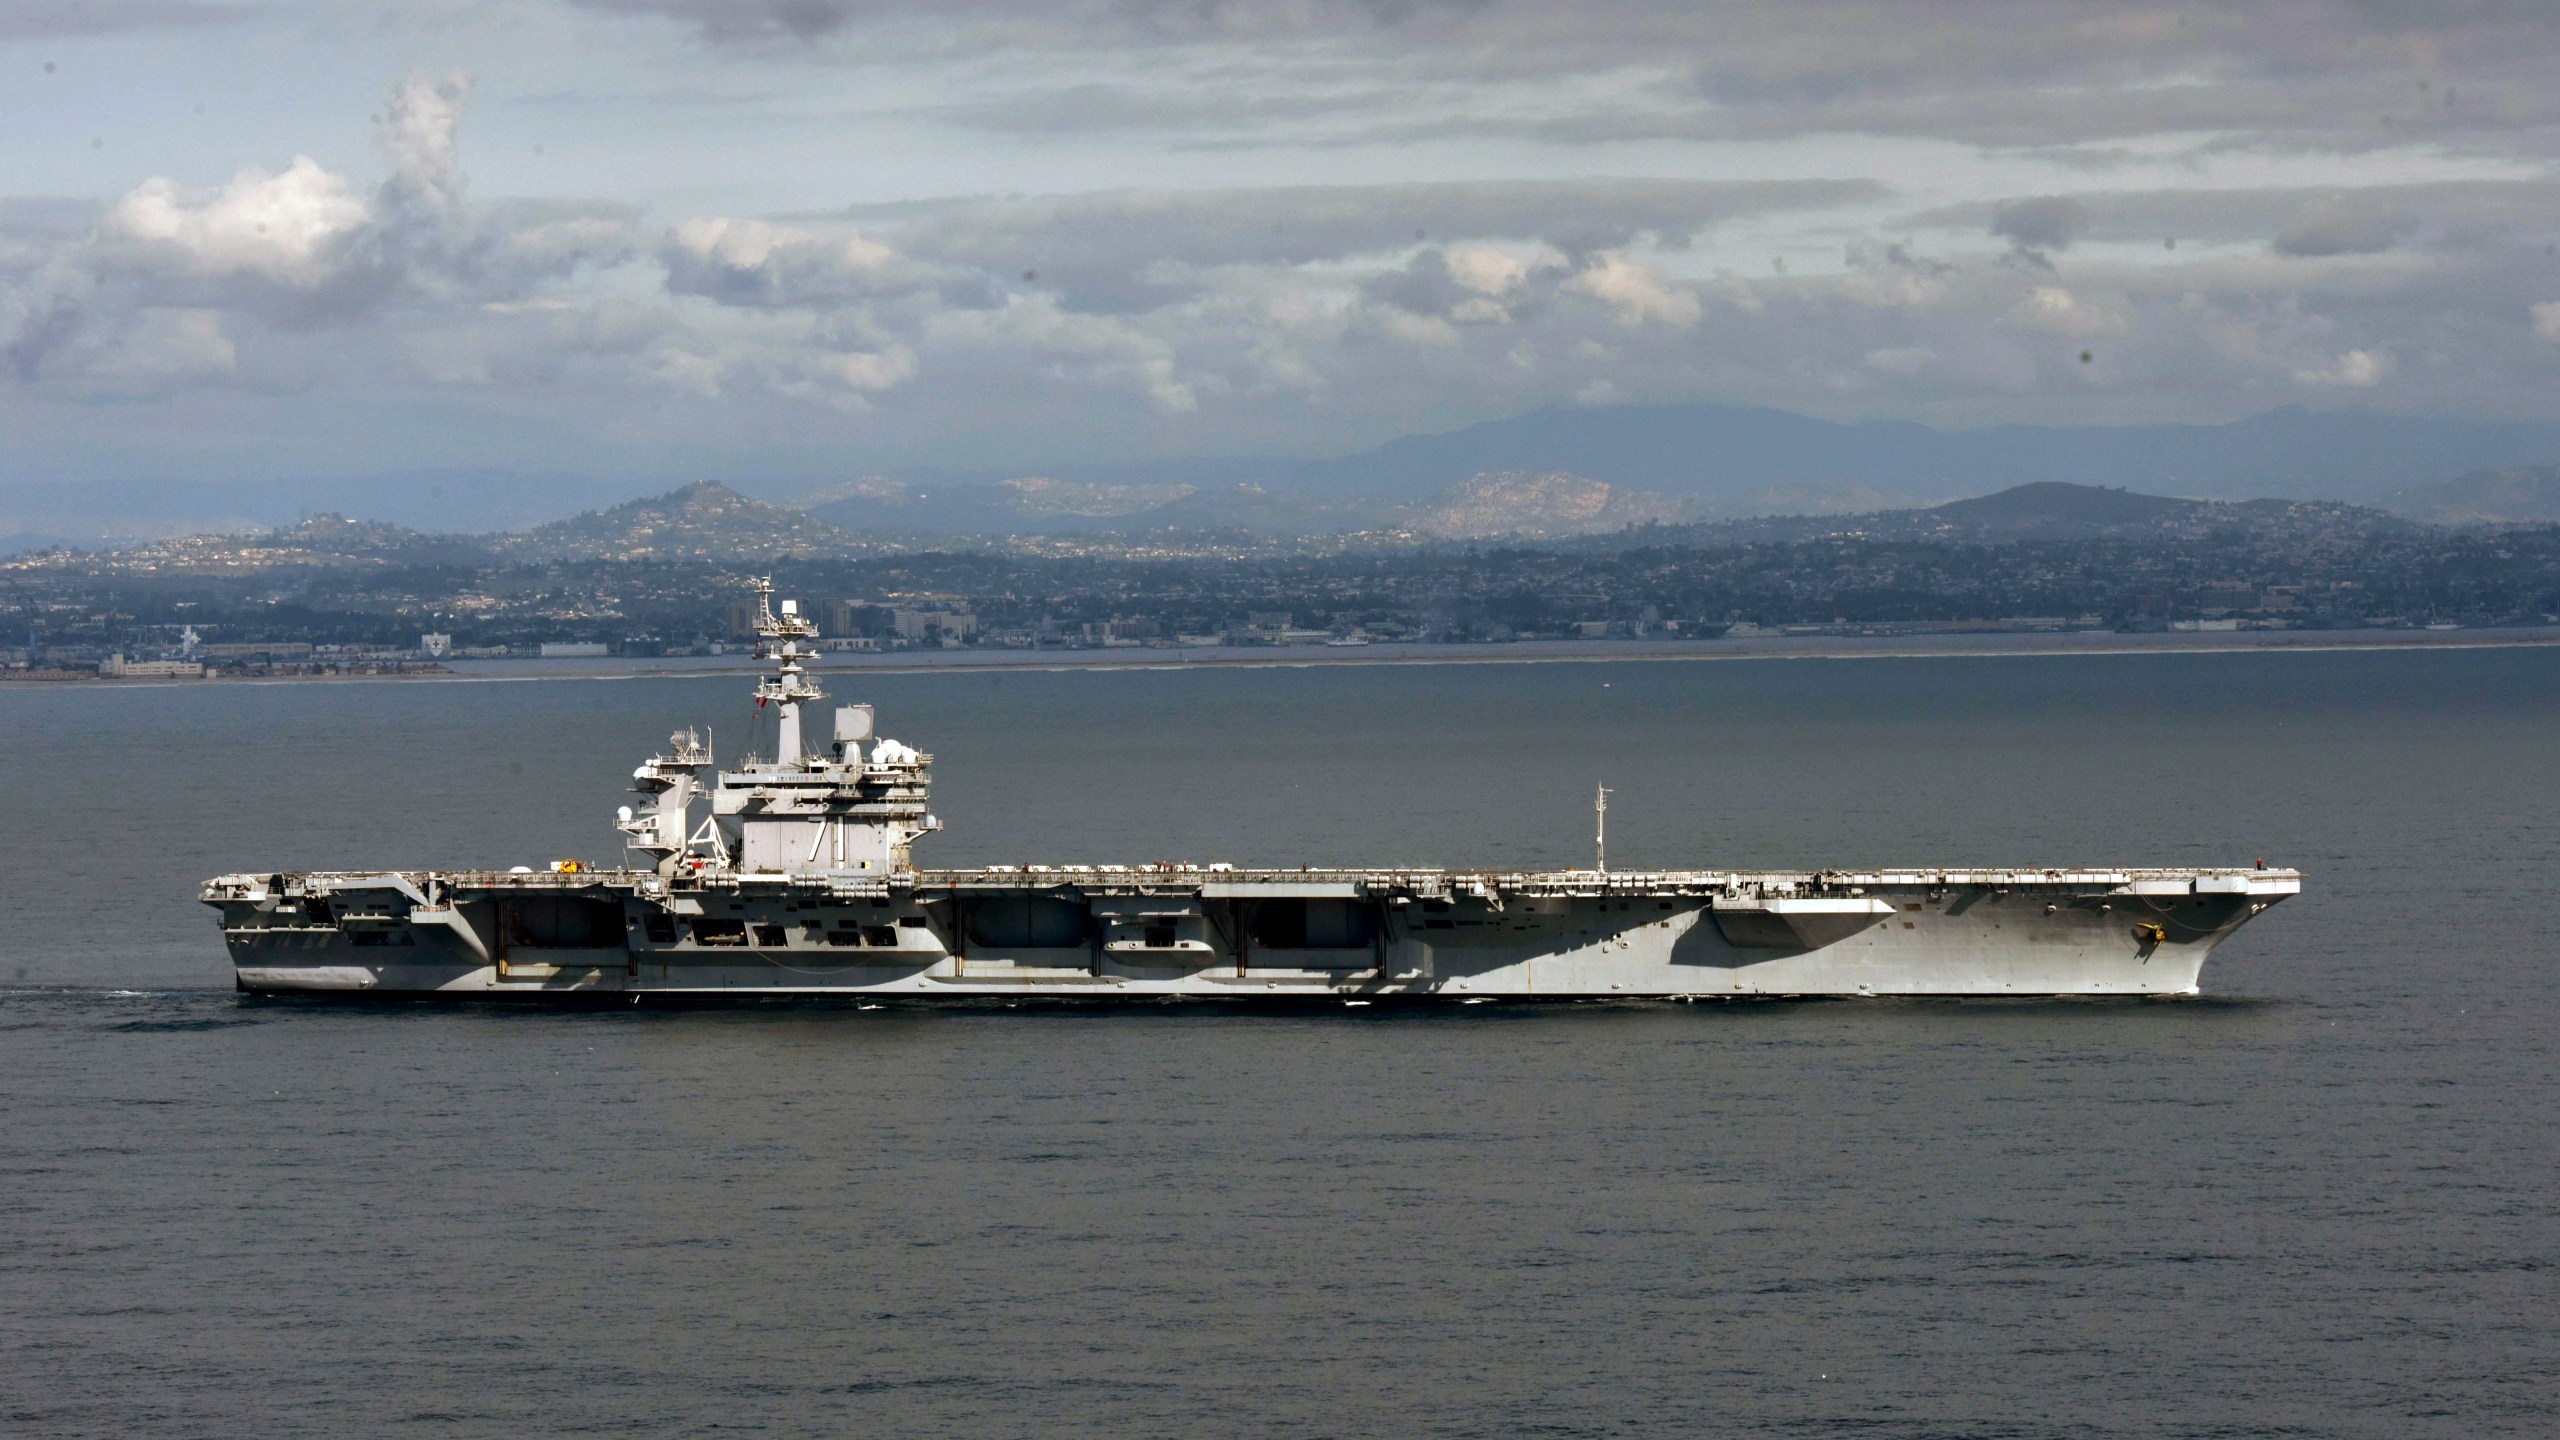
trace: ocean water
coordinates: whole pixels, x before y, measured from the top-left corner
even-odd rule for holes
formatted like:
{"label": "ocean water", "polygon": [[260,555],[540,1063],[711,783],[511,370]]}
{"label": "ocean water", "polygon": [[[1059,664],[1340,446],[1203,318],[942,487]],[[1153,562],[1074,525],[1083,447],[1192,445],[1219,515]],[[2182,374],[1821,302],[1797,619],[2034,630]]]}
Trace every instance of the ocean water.
{"label": "ocean water", "polygon": [[1564,864],[1589,856],[1591,786],[1609,783],[1613,864],[2270,863],[2302,866],[2309,888],[2239,933],[2188,1001],[1492,1005],[1444,1009],[789,1005],[636,1013],[241,1001],[194,883],[222,870],[606,860],[630,764],[676,724],[710,722],[730,755],[751,738],[735,679],[0,689],[0,1434],[125,1436],[849,1433],[906,1436],[2541,1436],[2560,1431],[2560,1074],[2555,1074],[2560,652],[2518,650],[868,676],[886,731],[938,755],[936,864],[1131,859]]}

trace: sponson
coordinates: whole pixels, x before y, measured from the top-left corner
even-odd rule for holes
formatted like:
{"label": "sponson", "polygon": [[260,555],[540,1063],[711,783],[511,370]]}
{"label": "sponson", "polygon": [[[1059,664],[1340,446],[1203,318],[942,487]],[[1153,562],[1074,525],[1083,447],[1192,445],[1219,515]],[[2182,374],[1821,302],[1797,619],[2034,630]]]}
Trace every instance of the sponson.
{"label": "sponson", "polygon": [[917,868],[911,848],[941,826],[928,808],[931,756],[876,733],[870,706],[837,706],[823,747],[811,749],[804,723],[825,696],[805,665],[817,628],[758,580],[759,708],[773,713],[774,752],[717,772],[708,735],[683,729],[633,772],[639,801],[616,816],[632,861],[612,868],[230,874],[205,882],[201,898],[219,912],[240,988],[249,992],[422,997],[824,995],[1440,999],[1840,995],[2193,995],[2208,954],[2240,925],[2301,886],[2295,870],[1928,867],[1838,871],[1660,870],[1467,871],[1394,867],[1268,869],[1186,864]]}

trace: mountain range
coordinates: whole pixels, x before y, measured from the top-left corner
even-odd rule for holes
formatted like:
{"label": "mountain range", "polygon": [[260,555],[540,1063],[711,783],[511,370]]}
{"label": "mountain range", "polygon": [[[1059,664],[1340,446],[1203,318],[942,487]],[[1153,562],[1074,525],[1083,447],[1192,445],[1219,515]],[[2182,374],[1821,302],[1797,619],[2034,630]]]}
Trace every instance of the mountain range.
{"label": "mountain range", "polygon": [[952,537],[1238,532],[1280,538],[1384,532],[1422,538],[1549,538],[1708,515],[1714,508],[1561,470],[1480,472],[1410,503],[1377,496],[1338,495],[1241,483],[1210,489],[1172,482],[1124,483],[1031,477],[992,482],[945,481],[917,484],[876,476],[800,496],[790,503],[856,534],[917,540]]}
{"label": "mountain range", "polygon": [[[2186,499],[2057,482],[2033,482],[1986,497],[1844,517],[1799,516],[1697,521],[1664,520],[1603,482],[1552,472],[1484,476],[1425,505],[1402,509],[1405,527],[1345,537],[1370,548],[1485,540],[1544,543],[1579,549],[1687,546],[1706,549],[1849,535],[1870,539],[1979,543],[2127,538],[2151,541],[2199,539],[2225,528],[2349,538],[2418,530],[2418,523],[2376,508],[2329,501]],[[239,572],[242,568],[605,562],[761,565],[780,559],[846,558],[902,552],[908,547],[856,532],[806,511],[748,497],[716,482],[706,482],[522,531],[480,535],[429,534],[376,522],[321,516],[256,536],[201,536],[151,542],[112,557],[151,571]],[[1155,554],[1167,553],[1161,542],[1131,541]]]}
{"label": "mountain range", "polygon": [[718,482],[700,482],[677,490],[517,532],[477,537],[494,555],[538,561],[628,560],[635,561],[758,560],[859,552],[873,547],[862,538],[812,513],[748,497]]}
{"label": "mountain range", "polygon": [[[1648,522],[1907,509],[2046,481],[2200,499],[2315,498],[2379,504],[2416,519],[2525,520],[2560,518],[2560,422],[2390,416],[2367,410],[2283,409],[2217,425],[2015,426],[1949,431],[1905,421],[1835,422],[1773,409],[1693,404],[1553,408],[1330,458],[1224,458],[1051,468],[1037,475],[917,471],[830,481],[739,482],[843,531],[904,538],[1233,530],[1288,537],[1400,528],[1421,535],[1551,535]],[[645,495],[656,486],[635,478],[445,470],[271,482],[0,483],[0,549],[275,527],[322,509],[435,533],[484,533],[554,522]]]}
{"label": "mountain range", "polygon": [[1871,540],[1988,544],[2121,539],[2151,542],[2200,540],[2223,531],[2364,538],[2421,531],[2422,524],[2380,508],[2335,501],[2270,498],[2236,501],[2190,499],[2049,481],[2024,484],[1992,495],[1924,507],[1891,509],[1852,516],[1778,516],[1643,527],[1583,537],[1579,548],[1692,546],[1706,548],[1848,536]]}
{"label": "mountain range", "polygon": [[1835,422],[1768,408],[1689,404],[1548,408],[1443,434],[1408,437],[1340,459],[1207,461],[1060,469],[1056,477],[1132,484],[1257,485],[1269,490],[1413,502],[1484,472],[1561,470],[1668,497],[1723,515],[1862,510],[1942,501],[2046,480],[2200,498],[2317,498],[2362,501],[2466,471],[2560,461],[2560,422],[2393,416],[2359,408],[2330,411],[2284,408],[2220,425],[2002,426],[1949,432],[1906,421]]}

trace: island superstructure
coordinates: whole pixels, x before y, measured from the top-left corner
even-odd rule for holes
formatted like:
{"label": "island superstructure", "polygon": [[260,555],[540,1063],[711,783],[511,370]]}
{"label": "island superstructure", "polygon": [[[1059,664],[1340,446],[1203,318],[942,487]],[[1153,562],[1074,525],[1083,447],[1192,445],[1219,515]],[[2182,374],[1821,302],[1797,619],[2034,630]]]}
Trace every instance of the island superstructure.
{"label": "island superstructure", "polygon": [[773,754],[720,770],[705,736],[685,729],[640,764],[616,821],[632,860],[615,868],[238,873],[206,881],[200,898],[217,910],[243,992],[462,998],[631,996],[1188,997],[1307,1000],[1955,995],[2180,995],[2197,993],[2204,960],[2234,929],[2301,886],[2297,871],[2263,868],[1924,867],[1806,871],[1588,869],[1493,871],[1396,867],[1274,869],[1183,863],[918,868],[912,850],[941,825],[928,806],[932,756],[880,735],[869,705],[837,706],[822,742],[806,729],[825,693],[806,667],[817,627],[757,580],[758,706],[775,714]]}

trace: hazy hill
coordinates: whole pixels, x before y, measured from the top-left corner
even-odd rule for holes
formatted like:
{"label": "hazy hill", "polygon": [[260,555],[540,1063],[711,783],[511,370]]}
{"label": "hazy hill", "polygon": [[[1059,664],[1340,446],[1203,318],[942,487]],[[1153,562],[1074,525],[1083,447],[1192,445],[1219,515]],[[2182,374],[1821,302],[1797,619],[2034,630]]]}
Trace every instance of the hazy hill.
{"label": "hazy hill", "polygon": [[2192,518],[2205,503],[2108,488],[2047,481],[2016,486],[1998,493],[1930,507],[1923,513],[1935,522],[1973,536],[2032,538],[2091,535],[2155,527],[2166,521]]}
{"label": "hazy hill", "polygon": [[[1328,535],[1369,529],[1394,522],[1397,507],[1370,497],[1321,495],[1300,491],[1279,491],[1246,482],[1203,490],[1137,517],[1148,528],[1194,531],[1227,530],[1285,537]],[[1136,529],[1135,523],[1113,528]]]}
{"label": "hazy hill", "polygon": [[970,533],[1010,515],[1012,494],[993,482],[932,479],[919,482],[874,474],[805,495],[790,502],[826,523],[848,530],[872,533]]}
{"label": "hazy hill", "polygon": [[701,482],[661,495],[543,525],[517,535],[489,537],[493,548],[504,555],[537,560],[641,559],[756,560],[846,552],[863,548],[859,539],[838,526],[809,513],[747,497],[718,482]]}
{"label": "hazy hill", "polygon": [[988,482],[944,479],[911,482],[875,476],[824,490],[796,501],[822,520],[867,536],[1075,535],[1138,530],[1243,530],[1290,537],[1361,529],[1385,520],[1393,506],[1360,498],[1274,491],[1257,485],[1237,484],[1208,488],[1167,480],[1123,484],[1038,476]]}
{"label": "hazy hill", "polygon": [[1562,471],[1538,472],[1501,471],[1479,474],[1419,505],[1411,523],[1416,531],[1440,538],[1463,539],[1506,537],[1539,538],[1584,534],[1686,518],[1676,504],[1657,496]]}
{"label": "hazy hill", "polygon": [[[2235,539],[2326,554],[2419,535],[2429,527],[2386,511],[2336,502],[2269,499],[2236,502],[2171,498],[2116,489],[2039,482],[1968,500],[1849,516],[1797,516],[1665,523],[1666,500],[1569,473],[1493,473],[1475,476],[1425,505],[1387,509],[1377,522],[1333,528],[1362,550],[1427,549],[1483,541],[1589,555],[1640,549],[1720,550],[1838,540],[1993,546],[2108,539],[2159,555],[2188,544],[2228,549]],[[745,497],[718,483],[705,483],[511,535],[424,535],[406,528],[325,515],[262,534],[182,537],[47,562],[108,572],[236,578],[265,571],[481,566],[529,562],[691,561],[754,568],[779,559],[847,558],[918,550],[1004,551],[986,535],[948,534],[914,545],[861,537],[806,513]],[[1114,534],[1094,536],[1089,554],[1252,554],[1276,540],[1285,552],[1294,532],[1273,524],[1170,526],[1165,517],[1187,513],[1303,520],[1308,502],[1240,487],[1199,493],[1143,512]]]}
{"label": "hazy hill", "polygon": [[1382,502],[1237,484],[1207,488],[1170,480],[1121,484],[1040,476],[988,482],[945,479],[912,482],[873,477],[802,500],[812,514],[856,533],[873,536],[1051,536],[1137,530],[1239,529],[1283,536],[1337,533],[1378,523],[1393,507]]}
{"label": "hazy hill", "polygon": [[231,575],[280,568],[382,567],[392,565],[474,565],[487,562],[491,553],[478,537],[424,534],[399,526],[323,513],[289,526],[251,533],[196,534],[131,544],[111,552],[123,566],[155,573]]}
{"label": "hazy hill", "polygon": [[2382,509],[2333,501],[2262,498],[2235,501],[2174,498],[2108,488],[2037,482],[1981,497],[1918,510],[1871,517],[1883,534],[1897,528],[1963,541],[2070,540],[2116,537],[2194,537],[2223,528],[2318,530],[2347,535],[2411,531],[2411,523]]}
{"label": "hazy hill", "polygon": [[371,557],[406,557],[440,555],[479,556],[483,549],[470,537],[424,534],[403,526],[372,520],[354,520],[330,512],[309,517],[294,525],[280,528],[260,538],[266,544],[281,548],[303,549],[318,554]]}
{"label": "hazy hill", "polygon": [[[2328,501],[2264,498],[2240,501],[2176,498],[2118,487],[2035,480],[1986,495],[1932,505],[1869,505],[1854,514],[1806,505],[1808,513],[1719,520],[1711,503],[1625,486],[1569,471],[1494,470],[1473,474],[1430,496],[1402,504],[1371,496],[1329,496],[1242,484],[1190,491],[1160,505],[1140,486],[1078,488],[1046,479],[1034,485],[936,485],[931,492],[886,480],[859,482],[872,493],[829,499],[817,514],[872,519],[863,532],[954,538],[1079,533],[1091,536],[1235,531],[1282,539],[1314,535],[1399,533],[1444,540],[1548,540],[1625,535],[1625,543],[1714,545],[1847,532],[1967,541],[2054,540],[2165,533],[2199,534],[2214,525],[2283,523],[2364,529],[2407,523],[2381,510]],[[1024,503],[1025,492],[1051,502],[1044,513]]]}
{"label": "hazy hill", "polygon": [[2548,523],[2560,521],[2560,465],[2475,471],[2431,484],[2394,491],[2380,502],[2394,512],[2426,523],[2453,526],[2511,523]]}
{"label": "hazy hill", "polygon": [[2229,499],[2262,496],[2364,500],[2463,470],[2548,462],[2560,457],[2560,423],[2405,417],[2364,410],[2279,409],[2223,425],[2012,426],[1950,431],[1904,421],[1839,423],[1767,408],[1695,405],[1555,407],[1445,433],[1409,437],[1339,459],[1172,462],[1056,470],[1054,475],[1133,483],[1177,479],[1201,485],[1251,483],[1273,490],[1376,497],[1411,504],[1487,472],[1560,470],[1685,501],[1722,516],[1840,510],[1896,499],[1915,505],[2045,481]]}
{"label": "hazy hill", "polygon": [[1032,476],[993,481],[931,480],[913,482],[884,476],[869,476],[797,498],[792,503],[825,521],[849,530],[874,533],[1025,534],[1070,533],[1091,530],[1187,499],[1197,493],[1197,486],[1175,482],[1129,484]]}
{"label": "hazy hill", "polygon": [[1774,410],[1696,405],[1543,411],[1446,435],[1407,439],[1326,467],[1316,483],[1383,494],[1401,477],[1416,488],[1431,487],[1434,477],[1490,469],[1561,468],[1623,485],[1715,502],[1725,510],[1772,486],[1856,487],[1926,500],[2047,481],[2231,499],[2266,496],[2362,499],[2452,470],[2560,458],[2560,424],[2423,419],[2349,411],[2277,410],[2225,425],[2029,427],[1944,432],[1908,422],[1834,423]]}
{"label": "hazy hill", "polygon": [[2355,536],[2414,529],[2412,522],[2380,509],[2337,502],[2269,498],[2243,501],[2193,500],[2053,482],[2036,482],[1981,497],[1934,506],[1885,510],[1862,515],[1766,517],[1679,525],[1657,525],[1594,539],[1607,546],[1654,545],[1716,546],[1791,541],[1838,535],[1969,543],[2082,540],[2115,537],[2161,539],[2198,538],[2226,528]]}
{"label": "hazy hill", "polygon": [[0,481],[0,554],[55,542],[85,547],[207,534],[263,535],[316,514],[333,513],[397,525],[419,533],[440,534],[515,530],[627,500],[658,486],[636,480],[544,472],[435,469],[374,474],[258,480],[144,480],[77,483]]}
{"label": "hazy hill", "polygon": [[2347,535],[2410,530],[2409,522],[2382,509],[2334,501],[2263,498],[2235,501],[2174,498],[2108,488],[2041,482],[1878,520],[1905,522],[1954,539],[1973,541],[2093,539],[2114,536],[2199,536],[2212,529],[2236,526],[2254,529],[2326,530]]}

